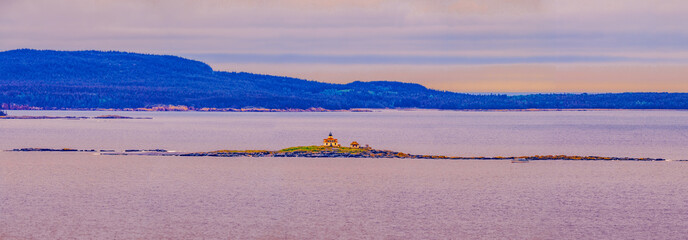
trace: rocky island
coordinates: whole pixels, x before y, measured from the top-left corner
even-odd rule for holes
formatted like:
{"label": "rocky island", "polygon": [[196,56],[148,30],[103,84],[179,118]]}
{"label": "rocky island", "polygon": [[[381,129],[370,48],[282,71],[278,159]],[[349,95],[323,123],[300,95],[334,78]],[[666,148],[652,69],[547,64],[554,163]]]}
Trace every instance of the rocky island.
{"label": "rocky island", "polygon": [[619,157],[581,156],[555,155],[514,156],[502,157],[466,157],[454,156],[432,155],[418,155],[386,150],[380,150],[369,148],[336,147],[320,146],[302,146],[288,148],[277,151],[259,150],[223,150],[207,152],[183,153],[173,155],[179,156],[201,156],[224,157],[294,157],[317,158],[396,158],[419,159],[436,159],[459,160],[512,160],[516,159],[539,160],[603,160],[610,161],[614,160],[621,161],[665,161],[665,159],[657,158],[641,158]]}
{"label": "rocky island", "polygon": [[569,160],[592,161],[666,161],[666,159],[658,158],[611,157],[589,156],[551,155],[483,157],[459,156],[427,155],[418,155],[386,150],[380,150],[369,148],[336,147],[320,146],[302,146],[288,148],[276,151],[264,150],[222,150],[206,152],[177,152],[160,149],[143,150],[135,149],[129,149],[122,152],[117,152],[113,150],[96,150],[92,149],[84,150],[69,148],[52,149],[46,148],[24,148],[9,150],[16,152],[96,152],[100,155],[125,155],[148,156],[170,156],[193,157],[273,157],[290,158],[294,157],[307,158],[384,158],[417,159],[454,160],[512,160],[516,159],[539,160]]}
{"label": "rocky island", "polygon": [[586,156],[552,155],[548,155],[493,157],[426,155],[419,155],[387,150],[382,150],[374,149],[367,145],[362,146],[356,141],[351,142],[349,147],[341,146],[336,138],[330,133],[328,137],[323,140],[323,144],[318,146],[300,146],[287,148],[275,151],[267,150],[221,150],[206,152],[182,152],[170,151],[163,149],[128,149],[121,152],[117,152],[113,150],[96,150],[94,149],[82,150],[71,148],[60,148],[56,149],[46,148],[22,148],[10,150],[17,152],[97,152],[101,155],[127,155],[150,156],[171,156],[194,157],[278,157],[287,158],[291,157],[312,158],[393,158],[416,159],[434,159],[457,160],[577,160],[600,161],[666,161],[666,159],[656,158],[614,157]]}

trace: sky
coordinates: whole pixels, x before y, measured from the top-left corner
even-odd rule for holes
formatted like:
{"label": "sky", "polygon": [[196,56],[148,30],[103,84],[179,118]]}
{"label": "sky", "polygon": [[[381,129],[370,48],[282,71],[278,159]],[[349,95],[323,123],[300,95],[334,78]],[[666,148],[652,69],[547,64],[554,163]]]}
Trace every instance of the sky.
{"label": "sky", "polygon": [[337,83],[387,80],[419,83],[431,88],[459,92],[625,92],[651,91],[688,92],[688,0],[358,0],[42,0],[0,0],[0,51],[22,48],[66,50],[111,50],[181,56],[206,62],[216,70],[261,73]]}

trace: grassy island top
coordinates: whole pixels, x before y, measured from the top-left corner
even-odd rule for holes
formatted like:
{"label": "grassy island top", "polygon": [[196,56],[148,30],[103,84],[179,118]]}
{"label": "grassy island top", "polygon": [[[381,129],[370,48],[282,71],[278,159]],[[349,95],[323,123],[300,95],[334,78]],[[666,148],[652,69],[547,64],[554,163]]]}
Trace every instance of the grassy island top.
{"label": "grassy island top", "polygon": [[371,150],[369,149],[363,148],[341,147],[318,146],[314,145],[315,146],[300,146],[287,148],[277,151],[280,152],[314,152],[312,153],[319,152],[328,152],[349,153],[356,153],[367,152]]}
{"label": "grassy island top", "polygon": [[301,146],[291,147],[283,149],[277,151],[263,150],[222,150],[212,151],[212,153],[243,153],[247,154],[256,153],[345,153],[356,154],[370,152],[372,151],[372,149],[366,148],[339,147],[322,146],[312,145],[314,146]]}

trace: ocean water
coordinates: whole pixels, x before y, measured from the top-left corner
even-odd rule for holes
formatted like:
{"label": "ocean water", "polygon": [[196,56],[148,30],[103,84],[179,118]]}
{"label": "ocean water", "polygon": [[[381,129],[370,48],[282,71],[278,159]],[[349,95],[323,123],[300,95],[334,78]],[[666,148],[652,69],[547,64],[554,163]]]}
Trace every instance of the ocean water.
{"label": "ocean water", "polygon": [[[0,152],[0,239],[437,239],[685,239],[688,235],[688,162],[537,161],[524,164],[512,164],[508,161],[379,159],[235,158],[192,157],[101,156],[88,153]],[[90,116],[113,114],[154,118],[137,120],[0,120],[0,149],[27,147],[67,147],[85,149],[125,149],[158,148],[183,151],[201,151],[223,149],[278,149],[291,146],[319,144],[330,131],[344,143],[355,140],[373,147],[412,153],[475,156],[550,154],[656,157],[688,160],[688,111],[490,112],[414,111],[390,111],[366,113],[294,113],[92,112],[8,111],[14,115],[57,115]]]}
{"label": "ocean water", "polygon": [[685,239],[688,234],[688,165],[680,162],[612,162],[544,161],[513,165],[508,161],[463,161],[383,159],[225,158],[195,157],[96,156],[86,153],[35,153],[1,153],[0,158],[0,239],[359,239]]}

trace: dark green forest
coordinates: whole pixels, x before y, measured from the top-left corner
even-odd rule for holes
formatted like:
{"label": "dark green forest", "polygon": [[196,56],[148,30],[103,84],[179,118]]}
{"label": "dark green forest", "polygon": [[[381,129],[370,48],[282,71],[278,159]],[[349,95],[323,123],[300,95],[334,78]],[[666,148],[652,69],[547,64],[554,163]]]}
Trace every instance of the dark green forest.
{"label": "dark green forest", "polygon": [[239,108],[306,109],[311,107],[330,109],[377,108],[475,109],[517,109],[540,108],[567,109],[587,108],[622,109],[688,109],[688,93],[617,93],[595,94],[538,94],[511,96],[503,95],[477,95],[433,90],[417,84],[387,81],[363,82],[358,81],[346,84],[332,84],[293,78],[240,72],[227,72],[215,71],[205,63],[174,56],[152,55],[121,52],[81,51],[59,51],[22,49],[0,52],[0,105],[6,109],[18,106],[28,106],[49,109],[137,108],[164,105],[183,105],[198,108]]}

